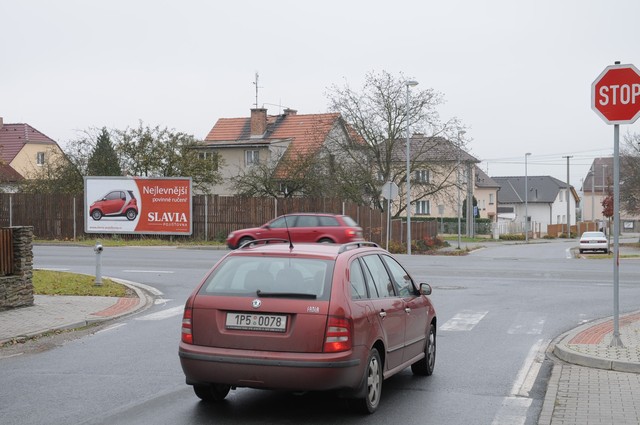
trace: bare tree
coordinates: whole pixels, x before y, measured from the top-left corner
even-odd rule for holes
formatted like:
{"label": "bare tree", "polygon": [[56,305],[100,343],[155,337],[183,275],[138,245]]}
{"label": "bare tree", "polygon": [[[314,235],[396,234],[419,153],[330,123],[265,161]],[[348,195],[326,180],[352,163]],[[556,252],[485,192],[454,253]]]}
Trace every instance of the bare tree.
{"label": "bare tree", "polygon": [[304,195],[309,196],[324,196],[321,160],[315,155],[301,155],[294,157],[287,157],[284,151],[279,154],[274,153],[270,159],[258,162],[245,169],[241,170],[239,174],[231,179],[233,189],[237,194],[245,196],[266,196],[276,198],[288,197]]}
{"label": "bare tree", "polygon": [[[333,165],[335,170],[333,175],[342,179],[341,188],[360,188],[360,195],[379,208],[384,210],[384,204],[381,200],[381,187],[384,182],[391,181],[398,185],[403,197],[406,178],[406,133],[408,126],[413,133],[409,163],[410,174],[426,172],[429,178],[412,179],[412,201],[442,197],[451,192],[446,190],[456,186],[456,179],[452,177],[461,161],[470,161],[471,156],[462,152],[465,142],[458,136],[463,127],[457,117],[442,122],[437,109],[443,104],[443,96],[432,89],[411,88],[407,102],[407,78],[401,74],[397,78],[385,71],[379,73],[368,73],[362,88],[354,91],[347,83],[341,87],[334,85],[328,91],[329,109],[339,113],[348,124],[352,137],[346,142],[337,141],[327,146],[330,151],[328,155],[338,159]],[[396,217],[406,209],[402,202],[396,210]]]}
{"label": "bare tree", "polygon": [[636,215],[640,215],[640,134],[634,133],[629,133],[624,136],[624,145],[621,150],[620,161],[620,173],[621,177],[620,194],[620,207],[629,214]]}

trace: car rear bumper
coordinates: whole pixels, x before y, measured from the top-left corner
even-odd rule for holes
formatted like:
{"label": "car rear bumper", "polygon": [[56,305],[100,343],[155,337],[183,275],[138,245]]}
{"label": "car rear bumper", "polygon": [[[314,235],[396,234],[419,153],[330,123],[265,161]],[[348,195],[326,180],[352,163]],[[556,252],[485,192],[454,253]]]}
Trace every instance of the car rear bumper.
{"label": "car rear bumper", "polygon": [[608,250],[608,244],[606,243],[583,243],[579,245],[579,249],[584,251],[587,250]]}
{"label": "car rear bumper", "polygon": [[205,383],[221,383],[241,387],[245,387],[299,391],[318,391],[358,387],[362,379],[365,360],[357,350],[340,353],[280,353],[213,348],[181,343],[179,350],[180,361],[188,384]]}

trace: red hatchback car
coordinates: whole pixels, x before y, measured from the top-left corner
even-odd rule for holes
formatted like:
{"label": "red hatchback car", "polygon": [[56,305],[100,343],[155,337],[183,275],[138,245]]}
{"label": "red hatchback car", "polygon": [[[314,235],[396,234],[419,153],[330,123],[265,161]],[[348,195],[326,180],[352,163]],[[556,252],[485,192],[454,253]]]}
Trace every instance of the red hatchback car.
{"label": "red hatchback car", "polygon": [[97,200],[90,205],[90,215],[94,221],[98,221],[104,216],[124,216],[130,221],[134,221],[138,214],[138,210],[137,201],[132,190],[113,190],[108,193],[102,198]]}
{"label": "red hatchback car", "polygon": [[236,249],[243,244],[252,240],[270,238],[290,239],[293,243],[300,242],[341,243],[364,240],[362,228],[349,216],[323,213],[297,213],[280,216],[260,227],[243,229],[231,232],[227,238],[227,246],[231,249]]}
{"label": "red hatchback car", "polygon": [[190,296],[185,305],[179,354],[187,385],[192,385],[197,396],[206,402],[223,400],[230,390],[240,387],[294,391],[337,391],[340,396],[352,399],[363,412],[373,413],[379,405],[383,381],[408,367],[417,375],[431,375],[434,369],[436,352],[436,312],[428,297],[431,293],[430,285],[416,282],[399,262],[385,250],[370,242],[355,242],[341,245],[321,244],[293,244],[287,243],[251,244],[229,253],[216,264]]}

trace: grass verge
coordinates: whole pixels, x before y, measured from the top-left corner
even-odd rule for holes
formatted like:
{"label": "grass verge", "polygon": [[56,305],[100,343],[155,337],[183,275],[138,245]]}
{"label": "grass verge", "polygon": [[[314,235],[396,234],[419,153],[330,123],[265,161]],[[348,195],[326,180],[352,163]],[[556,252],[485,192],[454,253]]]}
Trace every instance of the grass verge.
{"label": "grass verge", "polygon": [[103,278],[101,286],[95,286],[95,277],[91,276],[64,272],[45,270],[34,270],[33,275],[33,279],[34,293],[38,295],[64,295],[87,296],[107,296],[122,297],[129,296],[131,291],[125,286],[108,279]]}

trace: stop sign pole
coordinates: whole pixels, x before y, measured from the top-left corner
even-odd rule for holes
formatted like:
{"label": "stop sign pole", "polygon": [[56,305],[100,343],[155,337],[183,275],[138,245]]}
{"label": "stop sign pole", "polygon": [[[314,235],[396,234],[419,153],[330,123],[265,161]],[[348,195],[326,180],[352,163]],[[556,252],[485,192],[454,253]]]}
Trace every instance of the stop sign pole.
{"label": "stop sign pole", "polygon": [[620,208],[619,201],[620,195],[619,172],[620,168],[619,157],[619,124],[630,124],[636,121],[640,115],[640,73],[634,65],[629,64],[623,65],[616,61],[613,66],[608,66],[596,79],[592,84],[591,91],[591,107],[606,123],[614,125],[614,161],[613,166],[614,188],[614,251],[613,255],[614,281],[614,330],[610,347],[624,347],[620,337],[619,326],[619,260]]}

